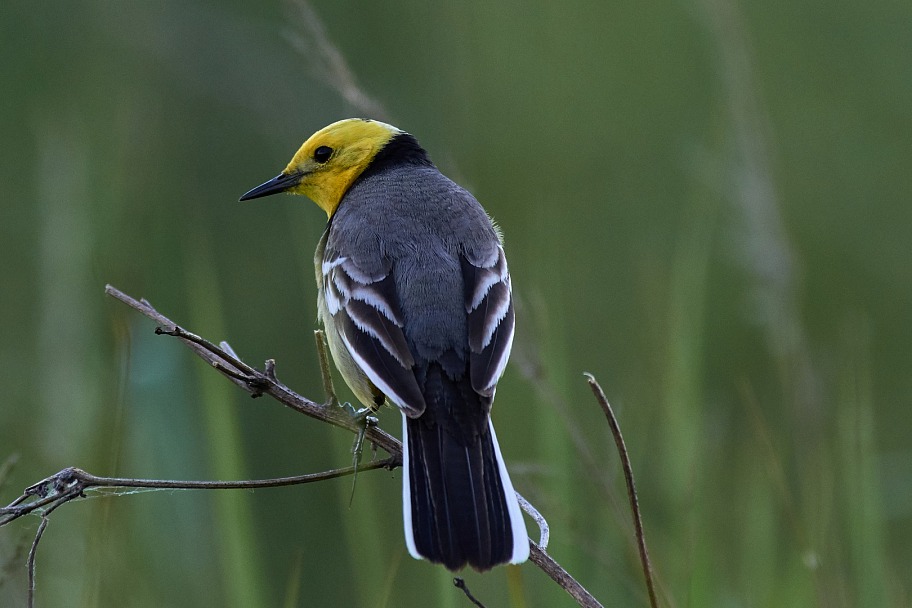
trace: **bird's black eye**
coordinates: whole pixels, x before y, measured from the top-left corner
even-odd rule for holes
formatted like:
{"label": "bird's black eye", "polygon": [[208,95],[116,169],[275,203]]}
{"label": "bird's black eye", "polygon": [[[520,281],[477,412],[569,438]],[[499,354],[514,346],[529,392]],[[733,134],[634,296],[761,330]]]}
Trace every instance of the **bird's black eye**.
{"label": "bird's black eye", "polygon": [[333,149],[327,146],[319,146],[314,152],[313,157],[315,161],[322,164],[328,161],[333,153]]}

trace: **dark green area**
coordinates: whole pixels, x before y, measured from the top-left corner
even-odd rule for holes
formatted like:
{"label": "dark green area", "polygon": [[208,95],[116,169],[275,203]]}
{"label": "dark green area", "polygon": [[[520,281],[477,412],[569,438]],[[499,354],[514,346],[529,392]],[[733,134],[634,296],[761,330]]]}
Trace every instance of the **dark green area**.
{"label": "dark green area", "polygon": [[[867,3],[697,1],[692,3],[586,2],[322,3],[315,10],[363,90],[385,108],[388,121],[415,134],[444,171],[471,189],[503,228],[519,307],[515,354],[498,391],[494,420],[517,487],[552,523],[550,552],[609,607],[646,605],[618,462],[607,426],[581,375],[593,371],[618,412],[633,459],[648,538],[665,606],[902,606],[912,599],[912,70],[912,4],[879,0]],[[3,505],[40,478],[72,465],[103,475],[192,479],[271,477],[347,465],[351,438],[263,400],[252,401],[143,319],[102,294],[106,282],[150,301],[170,317],[214,341],[225,339],[250,363],[276,358],[279,378],[306,396],[321,397],[313,338],[316,297],[311,259],[326,216],[302,197],[237,203],[238,195],[276,174],[310,133],[334,120],[364,113],[338,93],[339,75],[322,71],[323,57],[295,2],[84,2],[64,5],[13,0],[0,7],[0,317],[0,462],[18,454],[18,463],[0,489]],[[55,513],[39,550],[38,597],[40,606],[467,606],[446,571],[407,557],[401,531],[399,471],[363,474],[350,507],[351,479],[257,492],[158,492],[72,503]],[[472,592],[489,606],[556,606],[570,601],[532,565],[466,577]],[[0,529],[0,605],[25,605],[25,554],[37,517]],[[399,414],[386,410],[381,425],[398,434]]]}

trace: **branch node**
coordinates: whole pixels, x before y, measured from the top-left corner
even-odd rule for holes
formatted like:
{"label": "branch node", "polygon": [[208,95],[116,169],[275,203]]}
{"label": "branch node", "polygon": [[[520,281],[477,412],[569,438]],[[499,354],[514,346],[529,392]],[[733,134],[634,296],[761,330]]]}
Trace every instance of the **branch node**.
{"label": "branch node", "polygon": [[274,359],[267,359],[265,362],[265,375],[271,382],[278,383],[278,380],[275,373],[276,363]]}
{"label": "branch node", "polygon": [[181,331],[179,327],[175,325],[170,327],[157,326],[154,331],[156,335],[181,336]]}

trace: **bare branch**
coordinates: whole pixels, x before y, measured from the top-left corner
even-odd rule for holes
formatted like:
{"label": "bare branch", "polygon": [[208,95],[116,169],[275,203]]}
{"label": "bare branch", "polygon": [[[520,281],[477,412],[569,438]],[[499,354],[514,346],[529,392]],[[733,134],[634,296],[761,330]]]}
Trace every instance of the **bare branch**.
{"label": "bare branch", "polygon": [[35,569],[35,564],[37,548],[40,541],[49,522],[48,516],[43,516],[28,554],[27,564],[28,578],[28,587],[27,604],[29,608],[33,608],[34,604],[34,597],[36,588]]}
{"label": "bare branch", "polygon": [[[99,477],[76,468],[65,469],[26,489],[23,494],[8,506],[0,509],[0,527],[22,516],[35,512],[41,512],[41,521],[31,545],[27,560],[28,582],[28,607],[33,608],[36,585],[35,568],[37,548],[50,521],[49,516],[56,509],[67,502],[85,496],[85,491],[96,487],[119,488],[192,489],[245,489],[275,487],[315,482],[350,475],[356,472],[355,466],[312,474],[263,480],[226,481],[186,481],[139,479]],[[372,462],[358,469],[366,471],[381,468],[391,469],[398,465],[393,457]]]}
{"label": "bare branch", "polygon": [[485,608],[484,604],[474,597],[461,577],[455,577],[453,581],[455,587],[462,590],[468,599],[478,608]]}
{"label": "bare branch", "polygon": [[[360,429],[350,416],[340,412],[340,408],[320,405],[293,392],[275,379],[244,364],[232,356],[232,364],[262,383],[261,392],[274,398],[289,407],[310,416],[357,433]],[[589,592],[576,581],[538,545],[530,541],[532,561],[583,606],[590,607],[601,606]],[[177,328],[176,324],[156,310],[146,300],[138,301],[109,285],[105,288],[107,293],[127,304],[163,326]],[[398,458],[394,466],[401,466],[402,447],[400,442],[374,425],[368,425],[365,437],[391,454],[391,458]],[[194,341],[195,336],[187,331],[176,335],[202,358],[212,364],[219,361],[227,362],[221,355],[224,349],[204,347]],[[548,539],[548,526],[541,514],[517,493],[517,495],[526,512],[534,518],[542,531],[542,540],[545,547]],[[328,369],[321,369],[330,401],[334,396],[331,381],[327,381]],[[247,391],[252,392],[248,382],[239,381],[229,376],[234,381]],[[316,335],[318,348],[323,347],[321,335]]]}
{"label": "bare branch", "polygon": [[224,481],[164,480],[105,477],[97,476],[75,467],[65,469],[27,488],[23,494],[9,505],[0,509],[0,526],[34,512],[41,512],[44,518],[60,505],[74,499],[84,497],[86,491],[93,488],[202,489],[208,490],[269,488],[310,483],[351,475],[357,472],[385,468],[390,470],[400,465],[395,456],[363,465],[335,469],[322,472],[295,476],[257,480]]}
{"label": "bare branch", "polygon": [[632,469],[625,443],[618,422],[608,401],[600,385],[592,374],[586,373],[585,375],[592,391],[603,410],[610,426],[621,460],[626,483],[629,501],[634,521],[635,533],[651,607],[658,608],[658,603],[654,587],[652,567],[648,554]]}
{"label": "bare branch", "polygon": [[550,577],[584,608],[604,608],[597,600],[544,550],[530,540],[531,547],[530,554],[530,560],[546,573]]}
{"label": "bare branch", "polygon": [[[215,344],[182,328],[158,311],[147,300],[137,300],[108,284],[105,292],[159,324],[156,333],[176,337],[207,363],[253,396],[268,395],[293,410],[355,433],[364,432],[367,440],[391,454],[388,458],[359,465],[312,474],[263,480],[225,481],[185,481],[100,477],[77,468],[67,468],[27,488],[22,495],[5,507],[0,507],[0,527],[28,514],[39,513],[42,519],[28,555],[29,607],[33,607],[35,586],[35,564],[37,547],[47,527],[50,514],[62,504],[85,496],[86,491],[93,488],[235,489],[264,488],[315,482],[380,468],[392,469],[402,465],[402,446],[400,441],[372,423],[365,427],[339,407],[328,374],[328,366],[324,366],[324,384],[330,404],[319,404],[292,391],[275,377],[275,361],[267,359],[264,372],[251,367],[240,359],[226,342]],[[536,509],[521,496],[516,494],[523,508],[538,524],[541,534],[541,546],[530,541],[530,560],[570,594],[580,605],[589,608],[602,606],[596,599],[545,552],[549,535],[547,522]],[[325,346],[317,335],[318,348]]]}
{"label": "bare branch", "polygon": [[[356,433],[360,430],[359,424],[340,408],[319,404],[297,394],[275,378],[274,363],[266,365],[272,373],[261,372],[248,365],[229,352],[185,330],[155,309],[148,301],[135,299],[108,284],[105,289],[106,293],[138,311],[161,326],[161,333],[177,337],[202,359],[242,388],[253,395],[266,394],[292,409],[316,419]],[[375,425],[366,430],[365,438],[370,442],[382,448],[395,458],[397,466],[401,464],[402,447],[400,441]]]}
{"label": "bare branch", "polygon": [[49,523],[49,516],[55,509],[67,501],[55,503],[43,513],[41,522],[34,538],[29,552],[27,561],[28,587],[27,604],[28,608],[34,608],[35,603],[34,599],[36,587],[35,566],[38,545]]}

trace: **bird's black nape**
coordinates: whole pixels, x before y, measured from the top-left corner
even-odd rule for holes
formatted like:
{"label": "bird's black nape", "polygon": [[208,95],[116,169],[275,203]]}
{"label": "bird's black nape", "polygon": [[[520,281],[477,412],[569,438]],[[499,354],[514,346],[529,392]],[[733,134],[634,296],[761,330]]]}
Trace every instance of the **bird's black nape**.
{"label": "bird's black nape", "polygon": [[363,175],[376,172],[386,167],[403,164],[407,164],[423,166],[434,166],[427,153],[421,146],[415,137],[407,133],[399,133],[390,139],[378,152]]}

